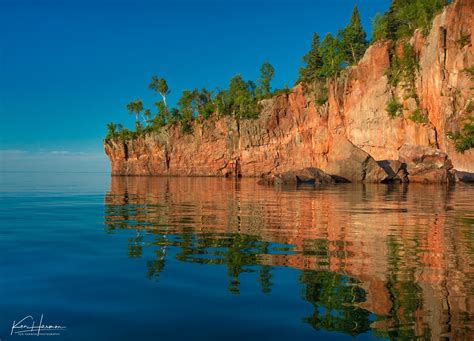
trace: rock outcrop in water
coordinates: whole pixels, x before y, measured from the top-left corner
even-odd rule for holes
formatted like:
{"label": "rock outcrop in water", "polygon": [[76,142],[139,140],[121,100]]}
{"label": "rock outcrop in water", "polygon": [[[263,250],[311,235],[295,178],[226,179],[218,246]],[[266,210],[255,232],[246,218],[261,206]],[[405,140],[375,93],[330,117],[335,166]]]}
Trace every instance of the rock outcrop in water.
{"label": "rock outcrop in water", "polygon": [[[330,83],[328,102],[319,106],[312,95],[303,91],[303,85],[298,85],[287,95],[280,95],[263,101],[259,119],[239,121],[229,117],[209,119],[202,123],[194,123],[192,134],[183,134],[177,126],[169,126],[161,131],[128,141],[110,140],[103,145],[111,163],[112,175],[236,176],[262,177],[312,167],[352,182],[410,181],[415,182],[447,182],[454,178],[451,174],[452,168],[462,172],[474,172],[474,150],[458,153],[447,136],[449,132],[458,132],[474,107],[474,81],[465,70],[474,66],[474,0],[457,0],[434,19],[431,31],[425,38],[418,30],[410,41],[418,58],[420,68],[415,83],[416,99],[406,97],[406,89],[401,85],[394,88],[389,85],[386,71],[390,65],[390,41],[377,42],[369,48],[358,65],[350,68],[337,81]],[[386,111],[387,102],[396,97],[403,106],[401,115],[391,118]],[[419,123],[409,118],[415,113],[426,116],[426,123]],[[461,47],[458,42],[460,36],[470,37],[470,42]]]}

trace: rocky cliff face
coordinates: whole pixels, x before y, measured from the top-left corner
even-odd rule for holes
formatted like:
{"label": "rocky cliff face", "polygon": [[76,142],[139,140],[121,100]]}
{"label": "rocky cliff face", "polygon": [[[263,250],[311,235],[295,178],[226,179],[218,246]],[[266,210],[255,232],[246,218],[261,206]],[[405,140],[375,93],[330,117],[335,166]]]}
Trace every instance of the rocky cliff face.
{"label": "rocky cliff face", "polygon": [[[317,105],[312,95],[304,92],[301,85],[296,86],[291,93],[263,101],[260,117],[256,120],[237,121],[231,118],[210,119],[202,123],[196,123],[192,134],[183,135],[178,127],[171,126],[158,133],[154,133],[125,143],[117,140],[105,142],[104,148],[111,161],[112,175],[126,175],[261,176],[310,167],[315,167],[350,181],[378,182],[388,179],[399,170],[391,168],[394,162],[386,160],[404,160],[405,165],[417,165],[415,173],[410,174],[410,167],[405,167],[410,181],[447,181],[451,166],[460,171],[474,172],[474,150],[467,151],[463,154],[456,152],[446,134],[458,131],[474,106],[474,83],[464,69],[474,66],[474,50],[472,42],[462,46],[457,42],[462,35],[467,36],[474,42],[474,0],[457,0],[436,17],[429,35],[425,37],[418,31],[410,41],[418,57],[420,68],[415,87],[418,103],[412,98],[406,98],[403,87],[390,88],[385,72],[390,64],[390,43],[386,41],[372,45],[357,66],[351,68],[338,80],[329,84],[329,101],[323,105]],[[403,103],[403,115],[392,119],[384,109],[392,95]],[[414,123],[409,117],[417,109],[428,117],[428,123]],[[445,161],[429,163],[427,167],[420,167],[420,160],[433,160],[434,155]],[[426,169],[430,175],[426,176],[419,169]],[[413,154],[415,159],[406,159]]]}

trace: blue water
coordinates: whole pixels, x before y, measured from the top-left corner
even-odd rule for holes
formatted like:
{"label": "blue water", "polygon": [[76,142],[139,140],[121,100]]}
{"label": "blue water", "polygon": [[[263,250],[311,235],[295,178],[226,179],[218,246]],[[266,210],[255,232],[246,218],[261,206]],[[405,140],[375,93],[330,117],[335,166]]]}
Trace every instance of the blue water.
{"label": "blue water", "polygon": [[0,180],[0,340],[34,337],[12,334],[12,323],[30,315],[38,322],[42,314],[44,323],[64,326],[55,339],[68,340],[127,340],[300,339],[355,339],[437,338],[472,339],[473,316],[474,186],[384,186],[344,185],[326,188],[273,188],[259,186],[254,179],[235,180],[206,178],[127,178],[98,173],[2,173]]}

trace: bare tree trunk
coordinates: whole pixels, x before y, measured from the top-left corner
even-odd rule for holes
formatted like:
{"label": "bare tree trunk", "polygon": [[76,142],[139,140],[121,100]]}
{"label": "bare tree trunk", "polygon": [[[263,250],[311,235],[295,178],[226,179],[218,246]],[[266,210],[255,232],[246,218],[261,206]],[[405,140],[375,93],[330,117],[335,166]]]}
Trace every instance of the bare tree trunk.
{"label": "bare tree trunk", "polygon": [[161,94],[161,96],[162,96],[165,107],[167,107],[166,96],[166,95]]}
{"label": "bare tree trunk", "polygon": [[351,47],[351,51],[354,65],[355,63],[356,65],[356,58],[354,49],[352,44],[350,45]]}

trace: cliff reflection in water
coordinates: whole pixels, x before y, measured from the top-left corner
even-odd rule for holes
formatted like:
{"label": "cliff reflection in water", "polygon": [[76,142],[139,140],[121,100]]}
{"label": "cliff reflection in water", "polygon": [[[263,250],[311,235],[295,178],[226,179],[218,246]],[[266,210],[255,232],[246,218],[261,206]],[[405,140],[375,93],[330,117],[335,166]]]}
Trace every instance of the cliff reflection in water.
{"label": "cliff reflection in water", "polygon": [[229,291],[238,295],[242,272],[253,273],[261,286],[262,294],[268,293],[278,278],[271,273],[275,265],[300,269],[299,280],[303,289],[302,298],[314,306],[313,314],[303,319],[315,328],[356,335],[373,329],[378,336],[391,338],[419,336],[434,339],[445,337],[457,339],[473,339],[473,293],[474,273],[472,261],[474,216],[473,189],[468,187],[446,188],[442,186],[383,186],[345,185],[316,190],[277,189],[259,186],[254,179],[233,180],[209,178],[179,178],[113,177],[110,191],[106,197],[105,223],[109,232],[119,229],[136,229],[136,235],[129,239],[128,251],[129,257],[141,257],[145,247],[155,251],[153,259],[146,259],[147,277],[157,279],[167,263],[171,247],[177,250],[172,257],[182,262],[223,265],[227,268]]}

